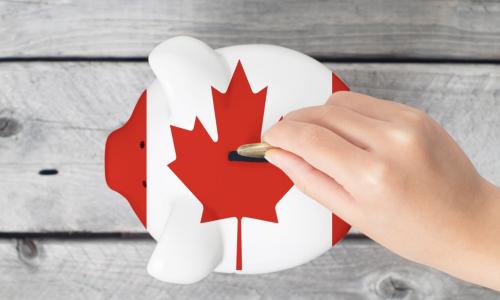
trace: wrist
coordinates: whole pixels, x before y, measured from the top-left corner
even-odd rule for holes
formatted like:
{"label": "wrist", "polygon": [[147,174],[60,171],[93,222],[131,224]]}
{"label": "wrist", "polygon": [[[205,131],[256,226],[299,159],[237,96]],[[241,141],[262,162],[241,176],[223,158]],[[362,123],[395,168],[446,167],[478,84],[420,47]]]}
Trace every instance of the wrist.
{"label": "wrist", "polygon": [[464,232],[464,246],[463,267],[460,271],[459,277],[472,282],[498,290],[500,290],[500,188],[482,178],[481,186],[474,200],[475,209],[471,214],[471,219],[469,225],[471,227]]}

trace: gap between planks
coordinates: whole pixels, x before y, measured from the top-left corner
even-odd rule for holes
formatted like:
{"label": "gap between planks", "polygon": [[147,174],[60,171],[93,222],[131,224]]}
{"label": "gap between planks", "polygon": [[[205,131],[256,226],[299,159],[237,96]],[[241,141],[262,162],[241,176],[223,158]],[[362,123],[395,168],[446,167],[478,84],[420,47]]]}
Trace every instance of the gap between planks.
{"label": "gap between planks", "polygon": [[[11,231],[13,232],[0,232],[0,240],[13,239],[29,239],[52,240],[83,240],[87,239],[91,240],[96,239],[111,239],[134,240],[154,240],[148,232],[99,232],[77,231],[64,231],[42,232],[23,232],[21,231],[17,232]],[[348,234],[343,240],[372,240],[357,231]]]}
{"label": "gap between planks", "polygon": [[[468,59],[440,58],[428,58],[400,57],[396,56],[392,57],[376,57],[378,56],[364,58],[354,57],[317,56],[312,55],[313,58],[323,63],[368,63],[403,64],[485,64],[496,65],[500,64],[500,59],[482,59],[472,58]],[[89,56],[59,56],[55,57],[49,56],[35,56],[31,57],[0,57],[0,63],[9,63],[16,62],[21,63],[44,62],[114,62],[118,63],[135,62],[148,62],[148,57],[139,56],[137,57]]]}

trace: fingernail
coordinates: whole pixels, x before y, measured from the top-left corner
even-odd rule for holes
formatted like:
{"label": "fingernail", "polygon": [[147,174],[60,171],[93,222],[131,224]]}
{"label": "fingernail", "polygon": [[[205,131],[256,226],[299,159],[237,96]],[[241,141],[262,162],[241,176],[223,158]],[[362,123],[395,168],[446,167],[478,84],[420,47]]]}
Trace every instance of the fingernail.
{"label": "fingernail", "polygon": [[273,164],[274,164],[273,161],[272,153],[271,155],[270,152],[272,152],[272,149],[267,151],[264,154],[264,158],[269,162]]}
{"label": "fingernail", "polygon": [[280,155],[275,155],[276,153],[276,151],[272,149],[269,150],[264,153],[264,158],[270,163],[274,165],[279,168],[280,166],[280,162],[279,157],[277,158],[275,157]]}

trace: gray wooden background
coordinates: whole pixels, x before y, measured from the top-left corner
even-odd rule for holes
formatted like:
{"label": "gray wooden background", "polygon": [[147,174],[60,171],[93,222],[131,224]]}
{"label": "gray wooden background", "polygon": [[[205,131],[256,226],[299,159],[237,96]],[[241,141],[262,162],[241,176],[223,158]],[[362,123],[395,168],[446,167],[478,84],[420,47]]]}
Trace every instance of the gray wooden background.
{"label": "gray wooden background", "polygon": [[[355,0],[267,1],[195,0],[191,1],[133,0],[89,1],[57,0],[0,0],[0,299],[372,299],[500,299],[499,293],[460,281],[435,270],[401,259],[356,232],[320,258],[296,269],[259,276],[212,275],[199,283],[188,286],[165,284],[148,277],[145,266],[154,246],[124,200],[104,185],[103,150],[107,135],[127,119],[141,91],[154,78],[146,62],[147,53],[158,43],[170,37],[182,34],[197,37],[215,47],[245,43],[272,43],[303,51],[323,61],[349,83],[353,90],[409,104],[424,110],[442,123],[464,149],[484,176],[500,185],[500,1]],[[58,175],[39,175],[48,170],[58,170]]]}

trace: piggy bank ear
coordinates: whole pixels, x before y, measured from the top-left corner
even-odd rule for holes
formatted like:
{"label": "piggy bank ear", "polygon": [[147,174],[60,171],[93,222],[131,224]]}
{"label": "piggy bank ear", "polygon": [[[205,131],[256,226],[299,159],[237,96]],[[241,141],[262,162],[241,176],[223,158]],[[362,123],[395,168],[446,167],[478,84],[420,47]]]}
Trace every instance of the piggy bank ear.
{"label": "piggy bank ear", "polygon": [[225,90],[230,79],[230,71],[224,60],[214,50],[204,43],[194,38],[182,36],[164,41],[154,49],[149,56],[149,63],[154,73],[161,84],[167,96],[171,113],[171,125],[190,130],[194,127],[195,117],[198,117],[213,140],[217,141],[217,133],[211,92],[211,87],[221,90]]}
{"label": "piggy bank ear", "polygon": [[192,208],[191,205],[183,204],[180,200],[172,209],[162,234],[152,255],[148,264],[148,273],[160,280],[172,283],[187,284],[193,283],[202,279],[212,272],[222,260],[223,254],[223,244],[221,234],[217,223],[213,222],[204,223],[200,223],[201,216],[200,211]]}

